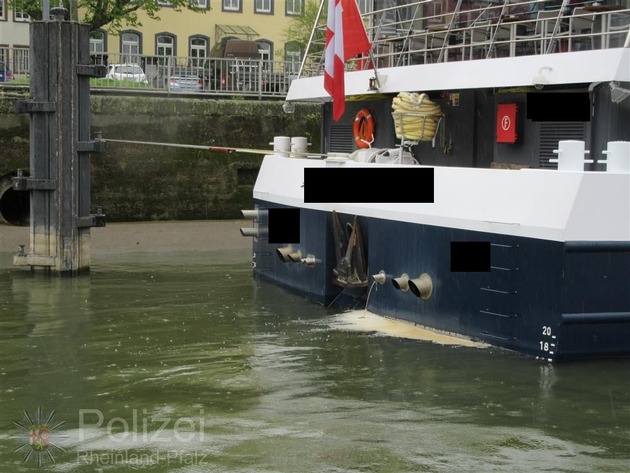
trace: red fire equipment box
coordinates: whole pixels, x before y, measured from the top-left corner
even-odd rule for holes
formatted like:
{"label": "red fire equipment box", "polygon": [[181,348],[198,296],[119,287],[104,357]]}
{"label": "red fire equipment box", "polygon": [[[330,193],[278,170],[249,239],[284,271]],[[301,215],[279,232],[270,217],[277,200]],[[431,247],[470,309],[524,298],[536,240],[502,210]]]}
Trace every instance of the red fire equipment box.
{"label": "red fire equipment box", "polygon": [[507,104],[497,104],[497,124],[496,128],[497,132],[497,143],[514,143],[517,141],[516,124],[516,114],[518,109],[517,104],[511,103]]}

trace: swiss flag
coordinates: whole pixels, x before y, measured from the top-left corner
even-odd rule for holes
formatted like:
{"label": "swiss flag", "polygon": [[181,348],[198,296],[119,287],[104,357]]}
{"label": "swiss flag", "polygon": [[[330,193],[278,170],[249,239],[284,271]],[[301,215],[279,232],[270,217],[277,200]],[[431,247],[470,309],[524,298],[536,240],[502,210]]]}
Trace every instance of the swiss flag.
{"label": "swiss flag", "polygon": [[326,37],[325,56],[324,89],[331,95],[333,104],[333,121],[338,121],[344,113],[345,105],[344,73],[346,60],[357,56],[363,53],[368,53],[371,47],[355,0],[329,0]]}

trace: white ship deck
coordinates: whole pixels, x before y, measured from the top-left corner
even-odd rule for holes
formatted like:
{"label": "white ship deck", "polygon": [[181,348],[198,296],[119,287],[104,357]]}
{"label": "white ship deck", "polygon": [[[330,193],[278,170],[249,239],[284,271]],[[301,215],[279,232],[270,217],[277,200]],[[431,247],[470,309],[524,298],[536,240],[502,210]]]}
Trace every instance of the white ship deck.
{"label": "white ship deck", "polygon": [[[463,89],[486,87],[512,87],[563,84],[630,81],[630,0],[618,0],[603,3],[558,1],[501,1],[495,2],[469,1],[445,2],[428,0],[404,2],[385,0],[373,3],[379,7],[362,14],[372,46],[370,58],[354,58],[347,62],[345,86],[347,96],[406,91],[419,91]],[[306,100],[325,101],[330,99],[323,87],[323,33],[326,19],[320,19],[303,62],[299,78],[293,81],[287,97],[288,101]],[[378,79],[376,88],[369,90],[371,77]],[[358,2],[362,5],[373,2]]]}
{"label": "white ship deck", "polygon": [[563,172],[555,170],[523,169],[516,171],[447,167],[434,167],[434,203],[401,203],[393,205],[388,203],[304,203],[303,168],[342,167],[352,168],[390,166],[385,164],[366,164],[353,161],[335,162],[317,159],[301,159],[266,155],[254,189],[254,198],[283,205],[344,213],[405,222],[556,241],[630,241],[630,175],[599,172]]}

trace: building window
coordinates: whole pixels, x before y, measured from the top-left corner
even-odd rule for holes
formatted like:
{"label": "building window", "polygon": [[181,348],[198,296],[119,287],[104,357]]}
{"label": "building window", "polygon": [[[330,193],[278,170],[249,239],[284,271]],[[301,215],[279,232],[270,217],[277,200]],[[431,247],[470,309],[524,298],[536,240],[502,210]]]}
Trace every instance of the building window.
{"label": "building window", "polygon": [[128,32],[130,31],[121,33],[121,63],[136,64],[140,64],[141,42],[141,35],[137,32]]}
{"label": "building window", "polygon": [[30,21],[30,17],[26,12],[22,11],[14,11],[14,21],[17,22],[26,22]]}
{"label": "building window", "polygon": [[90,55],[94,64],[106,64],[105,52],[107,48],[106,45],[106,32],[103,30],[95,30],[90,32],[89,45]]}
{"label": "building window", "polygon": [[271,41],[267,40],[259,40],[256,41],[259,51],[260,59],[265,61],[269,61],[273,59],[273,46]]}
{"label": "building window", "polygon": [[302,14],[304,10],[303,5],[304,7],[304,0],[287,0],[286,3],[286,14],[289,15],[300,15]]}
{"label": "building window", "polygon": [[8,45],[0,45],[0,62],[3,63],[5,68],[10,69],[9,65],[9,52]]}
{"label": "building window", "polygon": [[431,23],[442,24],[444,20],[443,16],[445,12],[444,5],[442,1],[436,1],[434,2],[430,2],[430,5],[427,6],[427,13],[426,17],[428,18],[427,23]]}
{"label": "building window", "polygon": [[255,0],[255,13],[262,14],[273,14],[273,0]]}
{"label": "building window", "polygon": [[0,0],[0,20],[4,20],[6,19],[5,14],[6,7],[5,6],[5,0]]}
{"label": "building window", "polygon": [[106,33],[102,30],[96,30],[90,32],[89,46],[90,54],[101,54],[105,52],[106,48],[105,41],[106,43]]}
{"label": "building window", "polygon": [[197,8],[204,9],[209,9],[209,0],[190,0],[190,5]]}
{"label": "building window", "polygon": [[210,42],[208,37],[202,36],[194,36],[189,38],[189,55],[191,59],[191,66],[195,67],[199,67],[203,65],[203,60],[208,57],[209,45]]}
{"label": "building window", "polygon": [[292,74],[298,74],[302,59],[302,51],[299,43],[294,41],[285,44],[284,52],[285,68],[286,72]]}
{"label": "building window", "polygon": [[360,13],[363,15],[367,14],[372,12],[372,1],[370,0],[358,0],[357,2]]}
{"label": "building window", "polygon": [[222,0],[222,11],[238,12],[242,12],[242,9],[241,0]]}
{"label": "building window", "polygon": [[172,35],[167,33],[164,33],[156,35],[156,56],[176,56],[176,46],[175,37]]}
{"label": "building window", "polygon": [[15,46],[13,50],[13,60],[12,62],[14,78],[16,74],[28,74],[30,70],[30,62],[29,47],[21,47]]}
{"label": "building window", "polygon": [[158,0],[156,1],[157,5],[167,7],[171,7],[172,5],[171,1],[169,0]]}

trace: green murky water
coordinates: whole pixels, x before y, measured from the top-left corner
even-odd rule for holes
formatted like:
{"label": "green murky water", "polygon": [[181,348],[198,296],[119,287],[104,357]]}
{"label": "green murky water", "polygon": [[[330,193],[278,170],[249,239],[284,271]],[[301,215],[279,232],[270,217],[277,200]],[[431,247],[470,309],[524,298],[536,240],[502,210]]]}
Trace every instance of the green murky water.
{"label": "green murky water", "polygon": [[[626,472],[630,470],[630,361],[616,360],[549,365],[498,350],[451,347],[339,328],[334,313],[267,284],[252,280],[248,252],[227,252],[131,254],[94,258],[92,275],[75,279],[49,278],[12,267],[9,253],[0,253],[0,472],[36,471],[38,451],[45,471],[74,472],[471,472]],[[30,446],[30,424],[35,424],[38,405],[44,418],[53,409],[52,429],[49,445],[40,431],[41,451]],[[13,422],[20,421],[27,429],[19,429]]]}

